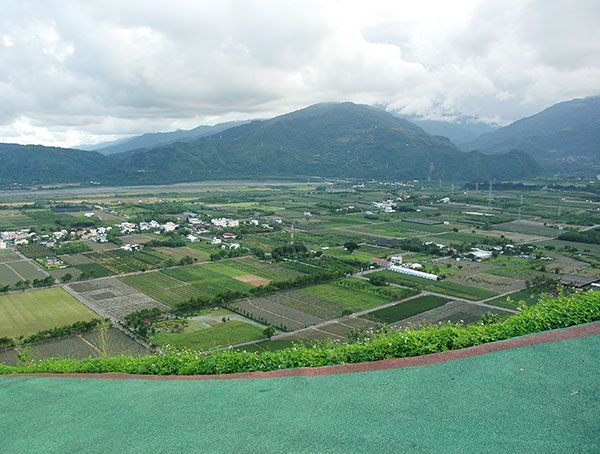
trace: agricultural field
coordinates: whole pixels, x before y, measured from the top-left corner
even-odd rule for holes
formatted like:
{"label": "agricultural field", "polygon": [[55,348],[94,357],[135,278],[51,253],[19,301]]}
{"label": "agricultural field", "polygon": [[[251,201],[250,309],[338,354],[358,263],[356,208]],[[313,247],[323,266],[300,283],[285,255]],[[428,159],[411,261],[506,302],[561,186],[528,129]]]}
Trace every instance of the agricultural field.
{"label": "agricultural field", "polygon": [[[96,263],[90,263],[88,264],[82,264],[74,265],[73,269],[78,270],[80,274],[85,272],[91,277],[97,278],[110,276],[115,274],[114,272],[107,268],[103,266]],[[75,277],[75,273],[70,273],[73,274]]]}
{"label": "agricultural field", "polygon": [[524,290],[517,291],[506,296],[502,296],[491,300],[486,303],[488,304],[505,308],[517,310],[523,301],[527,306],[531,306],[537,304],[541,296],[528,289],[522,289]]}
{"label": "agricultural field", "polygon": [[3,336],[14,337],[31,335],[42,330],[69,325],[79,321],[88,321],[100,317],[63,289],[58,287],[3,295],[0,296],[0,332]]}
{"label": "agricultural field", "polygon": [[11,261],[3,263],[0,263],[0,283],[12,286],[17,282],[21,280],[26,280],[33,281],[33,279],[42,279],[46,277],[46,275],[40,271],[32,264],[23,260],[18,261]]}
{"label": "agricultural field", "polygon": [[448,322],[469,324],[478,322],[484,314],[489,312],[497,314],[502,319],[511,315],[510,313],[479,306],[467,302],[457,301],[450,301],[443,305],[402,320],[394,324],[394,326],[403,327],[410,327],[416,325],[435,324]]}
{"label": "agricultural field", "polygon": [[[116,328],[109,328],[104,336],[104,341],[100,340],[102,337],[97,330],[79,335],[74,335],[64,338],[52,340],[28,346],[23,351],[27,352],[32,360],[39,360],[53,358],[64,358],[81,359],[101,356],[105,353],[110,356],[120,355],[137,356],[147,354],[148,350]],[[9,365],[19,365],[16,349],[0,351],[0,362]]]}
{"label": "agricultural field", "polygon": [[380,272],[388,282],[409,287],[417,287],[429,291],[455,297],[476,301],[497,296],[498,292],[492,290],[481,288],[468,286],[447,280],[435,281],[414,276],[406,275],[385,270]]}
{"label": "agricultural field", "polygon": [[153,339],[154,343],[164,346],[168,345],[180,348],[184,348],[201,351],[205,351],[251,341],[264,338],[263,329],[255,325],[236,320],[222,322],[212,327],[188,332],[176,333],[159,333],[155,335]]}
{"label": "agricultural field", "polygon": [[422,295],[386,308],[371,312],[362,317],[380,323],[391,324],[444,305],[450,300],[442,297],[431,295]]}
{"label": "agricultural field", "polygon": [[164,267],[170,256],[151,249],[146,249],[139,251],[131,252],[117,249],[99,253],[92,253],[88,254],[95,262],[112,271],[118,274],[149,270]]}
{"label": "agricultural field", "polygon": [[161,304],[149,296],[122,282],[116,278],[107,278],[109,279],[93,280],[70,284],[69,287],[92,305],[98,308],[102,312],[123,321],[125,316],[133,312],[145,309],[156,307],[163,309],[169,308]]}
{"label": "agricultural field", "polygon": [[253,319],[273,325],[287,331],[293,331],[321,323],[325,321],[342,317],[345,308],[357,311],[365,310],[385,304],[395,300],[400,300],[411,295],[410,291],[400,289],[380,288],[358,279],[345,279],[333,283],[316,285],[299,290],[293,290],[281,292],[268,296],[245,299],[232,304],[236,311]]}

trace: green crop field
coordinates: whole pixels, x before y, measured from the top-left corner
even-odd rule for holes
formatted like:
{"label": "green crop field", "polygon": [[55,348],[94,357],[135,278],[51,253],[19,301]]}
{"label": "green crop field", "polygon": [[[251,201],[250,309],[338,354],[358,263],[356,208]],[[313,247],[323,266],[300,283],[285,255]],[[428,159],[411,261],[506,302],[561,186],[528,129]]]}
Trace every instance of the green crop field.
{"label": "green crop field", "polygon": [[442,306],[447,303],[449,299],[433,295],[424,295],[399,304],[372,312],[363,317],[379,322],[390,324],[438,307]]}
{"label": "green crop field", "polygon": [[324,299],[339,304],[343,307],[348,307],[357,311],[361,311],[382,305],[398,299],[404,298],[408,296],[400,291],[394,296],[388,296],[377,293],[377,288],[366,282],[356,279],[347,279],[348,287],[340,285],[338,282],[313,286],[301,290],[301,291]]}
{"label": "green crop field", "polygon": [[22,335],[27,336],[35,333],[41,330],[68,325],[78,321],[87,321],[98,317],[98,315],[89,309],[68,293],[61,288],[56,287],[47,289],[30,291],[0,296],[0,332],[4,336],[14,337]]}
{"label": "green crop field", "polygon": [[448,281],[435,281],[414,276],[406,275],[385,270],[380,272],[389,282],[401,285],[405,285],[410,287],[418,286],[424,290],[476,301],[492,297],[500,294],[492,290],[468,286]]}
{"label": "green crop field", "polygon": [[19,262],[0,263],[0,283],[12,286],[19,280],[27,280],[31,281],[34,279],[42,279],[47,276],[41,272],[27,261],[17,261]]}
{"label": "green crop field", "polygon": [[204,292],[198,287],[171,277],[161,272],[143,273],[142,274],[120,277],[119,280],[139,290],[149,296],[170,306],[180,302],[188,300],[193,297],[199,297],[206,296],[206,292]]}
{"label": "green crop field", "polygon": [[531,306],[537,304],[539,300],[540,295],[533,293],[529,289],[525,289],[509,294],[511,295],[496,298],[487,302],[487,304],[503,307],[511,309],[518,309],[521,302],[525,302],[526,306]]}
{"label": "green crop field", "polygon": [[261,328],[254,325],[236,320],[232,320],[217,325],[213,327],[204,329],[197,331],[178,333],[158,333],[153,339],[154,343],[161,345],[166,345],[203,351],[250,341],[265,337]]}
{"label": "green crop field", "polygon": [[89,264],[78,264],[73,267],[79,270],[79,271],[88,273],[93,272],[93,277],[104,277],[114,275],[115,273],[107,268],[101,265],[94,263]]}

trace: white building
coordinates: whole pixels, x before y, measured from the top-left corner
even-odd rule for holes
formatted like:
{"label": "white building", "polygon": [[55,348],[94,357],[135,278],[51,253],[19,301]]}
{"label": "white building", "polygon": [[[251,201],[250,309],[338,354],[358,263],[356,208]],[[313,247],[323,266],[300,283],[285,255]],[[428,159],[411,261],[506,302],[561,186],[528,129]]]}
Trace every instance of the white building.
{"label": "white building", "polygon": [[211,244],[218,244],[222,243],[222,240],[216,237],[215,237],[211,240]]}
{"label": "white building", "polygon": [[398,265],[402,264],[402,255],[396,255],[390,257],[390,261],[392,264],[393,265]]}
{"label": "white building", "polygon": [[178,225],[172,222],[168,222],[164,224],[160,227],[166,232],[171,232],[177,229],[178,227]]}
{"label": "white building", "polygon": [[0,240],[0,249],[6,249],[7,247],[6,242],[4,240]]}
{"label": "white building", "polygon": [[470,254],[474,255],[476,259],[480,259],[481,260],[486,259],[492,257],[492,252],[490,251],[484,250],[477,248],[472,248]]}
{"label": "white building", "polygon": [[240,221],[236,219],[220,218],[216,218],[209,221],[213,223],[213,224],[219,227],[239,227],[240,225]]}
{"label": "white building", "polygon": [[191,234],[190,234],[186,237],[190,242],[194,243],[199,241],[198,237],[195,236]]}
{"label": "white building", "polygon": [[95,213],[93,212],[86,212],[85,214],[84,212],[84,217],[89,218],[93,217],[94,215],[95,217]]}

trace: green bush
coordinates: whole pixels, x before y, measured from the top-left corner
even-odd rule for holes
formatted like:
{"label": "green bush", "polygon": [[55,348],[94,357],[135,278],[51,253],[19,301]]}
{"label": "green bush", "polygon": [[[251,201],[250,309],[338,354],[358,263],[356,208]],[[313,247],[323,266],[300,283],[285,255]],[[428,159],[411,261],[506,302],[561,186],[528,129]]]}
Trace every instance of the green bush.
{"label": "green bush", "polygon": [[432,325],[419,329],[405,329],[391,333],[386,331],[361,337],[357,342],[344,344],[329,342],[307,346],[298,346],[277,351],[267,351],[260,354],[233,350],[227,350],[206,354],[184,350],[171,350],[162,355],[157,354],[140,357],[119,356],[115,357],[91,358],[83,360],[53,359],[36,362],[26,366],[9,366],[0,364],[0,373],[118,373],[164,375],[224,374],[244,372],[276,370],[303,367],[313,367],[417,356],[464,348],[523,335],[600,320],[600,292],[590,291],[569,296],[562,296],[555,299],[544,298],[535,306],[527,308],[502,322],[489,324],[462,325],[444,324]]}

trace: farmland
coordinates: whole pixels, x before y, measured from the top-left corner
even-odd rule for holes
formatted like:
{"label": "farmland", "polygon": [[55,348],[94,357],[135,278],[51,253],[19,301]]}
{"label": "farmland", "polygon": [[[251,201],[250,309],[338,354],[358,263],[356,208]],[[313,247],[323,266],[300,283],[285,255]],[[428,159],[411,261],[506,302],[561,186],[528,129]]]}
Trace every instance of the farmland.
{"label": "farmland", "polygon": [[[36,293],[32,290],[12,294],[18,281],[42,279],[47,275],[15,253],[16,249],[31,259],[57,255],[68,267],[49,271],[58,281],[68,273],[65,284],[78,299],[123,323],[127,315],[144,309],[159,308],[165,320],[186,322],[183,333],[163,328],[149,341],[201,349],[262,338],[262,329],[270,323],[286,333],[281,337],[255,345],[256,352],[293,342],[332,339],[346,342],[346,333],[353,328],[371,328],[382,323],[400,325],[446,321],[475,323],[489,310],[502,316],[517,308],[520,298],[533,305],[538,297],[525,288],[534,278],[561,279],[565,274],[593,280],[600,277],[600,245],[555,239],[561,232],[576,232],[600,223],[600,204],[593,194],[600,193],[600,183],[579,181],[549,190],[557,179],[543,182],[524,182],[526,188],[503,183],[493,196],[469,182],[334,182],[347,192],[327,192],[331,182],[259,184],[250,182],[164,186],[159,194],[150,189],[120,188],[118,192],[105,192],[100,188],[80,188],[63,193],[59,190],[16,196],[6,193],[0,216],[0,230],[22,229],[29,244],[8,242],[9,250],[0,250],[0,287],[12,298]],[[419,264],[421,269],[441,276],[438,282],[386,271],[369,271],[371,258],[389,259],[393,255],[402,255],[404,264]],[[63,352],[71,347],[78,356],[98,353],[79,338],[66,341]],[[178,228],[168,232],[158,227],[142,229],[139,223],[152,220],[162,224],[173,221]],[[204,307],[229,305],[237,314],[228,313],[202,314]],[[101,239],[89,228],[111,227],[109,237]],[[396,211],[382,211],[373,203],[390,200]],[[475,248],[487,251],[493,257],[480,259],[471,253]],[[239,221],[229,226],[218,226],[212,221],[225,218]],[[128,251],[126,244],[146,244],[142,250]],[[381,275],[392,284],[386,285],[368,280]],[[85,210],[97,213],[91,220],[82,216]],[[493,307],[484,307],[471,303],[484,300]],[[225,238],[223,232],[234,232],[235,240]],[[40,350],[52,351],[51,343]],[[123,221],[131,225],[121,231]],[[439,201],[448,196],[450,204]],[[560,219],[555,207],[560,204]]]}
{"label": "farmland", "polygon": [[429,310],[442,306],[450,300],[448,299],[432,295],[424,295],[386,308],[371,312],[366,315],[366,318],[377,322],[391,324],[416,315]]}
{"label": "farmland", "polygon": [[236,320],[232,320],[220,324],[213,327],[188,333],[176,333],[174,334],[162,333],[157,334],[154,338],[154,342],[160,345],[170,345],[181,348],[188,348],[201,351],[227,346],[259,339],[264,337],[262,329],[256,326]]}
{"label": "farmland", "polygon": [[61,288],[50,288],[0,296],[0,332],[4,336],[14,337],[30,335],[42,330],[68,325],[78,321],[87,321],[99,317],[76,299]]}
{"label": "farmland", "polygon": [[411,287],[416,287],[433,292],[441,293],[450,296],[472,300],[476,301],[498,295],[498,292],[482,288],[468,286],[446,280],[438,281],[434,281],[414,276],[405,275],[388,271],[380,271],[387,281],[396,284]]}

